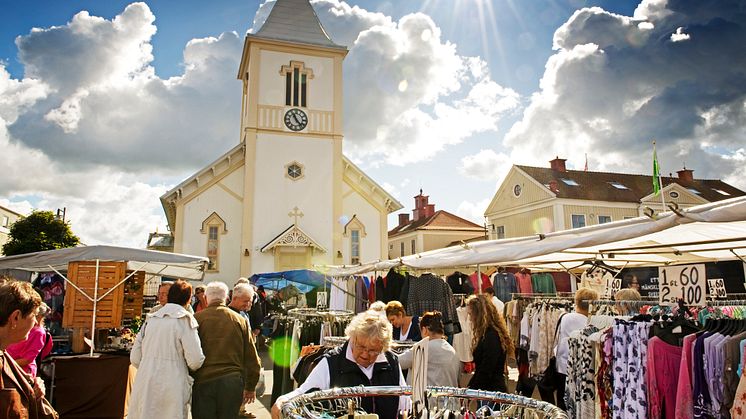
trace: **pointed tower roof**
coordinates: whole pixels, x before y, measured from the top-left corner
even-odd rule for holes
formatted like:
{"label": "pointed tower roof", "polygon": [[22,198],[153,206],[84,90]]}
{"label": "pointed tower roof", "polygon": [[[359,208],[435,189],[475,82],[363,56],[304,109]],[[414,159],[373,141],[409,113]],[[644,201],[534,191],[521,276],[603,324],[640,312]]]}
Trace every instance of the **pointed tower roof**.
{"label": "pointed tower roof", "polygon": [[300,43],[317,45],[326,47],[347,49],[345,47],[337,44],[332,41],[321,24],[309,0],[277,0],[265,22],[258,32],[252,36]]}

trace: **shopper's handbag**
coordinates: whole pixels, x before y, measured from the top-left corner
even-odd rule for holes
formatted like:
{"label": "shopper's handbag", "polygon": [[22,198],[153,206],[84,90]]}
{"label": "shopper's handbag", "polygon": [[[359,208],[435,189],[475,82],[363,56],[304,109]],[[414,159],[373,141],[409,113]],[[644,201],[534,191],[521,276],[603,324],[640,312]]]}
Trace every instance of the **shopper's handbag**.
{"label": "shopper's handbag", "polygon": [[[559,380],[559,374],[557,370],[556,357],[552,356],[547,367],[542,374],[537,383],[538,387],[543,390],[548,391],[553,391],[558,388]],[[555,347],[558,344],[557,337],[562,319],[566,313],[563,313],[558,320],[554,336]]]}
{"label": "shopper's handbag", "polygon": [[[5,384],[2,375],[4,371],[7,375],[16,377],[16,380],[27,378],[30,380],[30,376],[26,375],[16,366],[12,364],[6,359],[1,359],[0,363],[2,371],[0,371],[0,417],[5,418],[53,419],[59,419],[59,415],[44,396],[35,397],[33,389],[33,382],[21,382],[19,388],[28,396],[24,397],[19,389],[15,388],[5,388]],[[29,400],[28,409],[24,405],[24,399]]]}

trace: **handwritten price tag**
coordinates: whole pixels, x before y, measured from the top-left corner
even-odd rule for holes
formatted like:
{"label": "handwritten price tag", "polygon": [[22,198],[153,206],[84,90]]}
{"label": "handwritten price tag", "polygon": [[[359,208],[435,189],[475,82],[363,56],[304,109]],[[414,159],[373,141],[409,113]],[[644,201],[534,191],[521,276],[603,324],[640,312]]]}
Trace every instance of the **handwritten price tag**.
{"label": "handwritten price tag", "polygon": [[686,305],[704,305],[706,296],[705,291],[706,272],[704,263],[695,265],[686,265],[662,267],[659,268],[659,285],[660,287],[659,300],[661,304],[676,304],[681,298]]}
{"label": "handwritten price tag", "polygon": [[723,299],[727,297],[727,295],[724,283],[724,279],[720,278],[715,279],[708,279],[708,283],[710,290],[710,297],[714,299]]}

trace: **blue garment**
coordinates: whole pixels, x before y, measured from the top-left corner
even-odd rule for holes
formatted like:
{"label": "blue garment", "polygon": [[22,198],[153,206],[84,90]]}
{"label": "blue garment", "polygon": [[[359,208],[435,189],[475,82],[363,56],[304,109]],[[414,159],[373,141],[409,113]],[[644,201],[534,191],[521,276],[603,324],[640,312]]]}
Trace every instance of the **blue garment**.
{"label": "blue garment", "polygon": [[499,300],[505,303],[512,300],[512,293],[517,293],[518,290],[515,277],[513,273],[497,273],[492,277],[493,287],[495,294]]}

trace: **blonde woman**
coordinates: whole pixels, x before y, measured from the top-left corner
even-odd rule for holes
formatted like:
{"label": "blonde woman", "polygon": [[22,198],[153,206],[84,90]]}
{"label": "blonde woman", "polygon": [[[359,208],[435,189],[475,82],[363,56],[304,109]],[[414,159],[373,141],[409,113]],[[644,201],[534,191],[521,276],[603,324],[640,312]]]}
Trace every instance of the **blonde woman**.
{"label": "blonde woman", "polygon": [[509,335],[505,321],[492,302],[483,294],[471,296],[467,300],[467,313],[472,325],[473,332],[472,343],[472,350],[475,367],[474,375],[469,383],[468,388],[481,390],[507,392],[507,386],[505,377],[506,365],[506,358],[514,356],[514,345]]}
{"label": "blonde woman", "polygon": [[419,318],[407,315],[405,308],[399,301],[390,301],[385,308],[386,317],[393,327],[393,340],[398,341],[405,341],[410,340],[416,342],[420,341],[422,338],[419,325]]}

